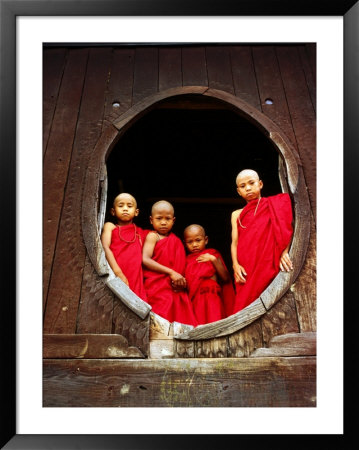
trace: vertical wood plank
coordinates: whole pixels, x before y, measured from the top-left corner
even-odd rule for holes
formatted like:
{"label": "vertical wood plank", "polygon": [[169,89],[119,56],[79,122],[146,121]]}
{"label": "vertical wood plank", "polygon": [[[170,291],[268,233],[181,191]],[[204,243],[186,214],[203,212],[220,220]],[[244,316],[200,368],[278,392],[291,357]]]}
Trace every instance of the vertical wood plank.
{"label": "vertical wood plank", "polygon": [[313,75],[313,70],[310,63],[305,47],[301,46],[298,49],[302,66],[303,68],[305,77],[313,108],[314,111],[316,111],[316,89],[315,72]]}
{"label": "vertical wood plank", "polygon": [[60,86],[66,62],[67,50],[64,48],[45,48],[43,51],[43,154],[45,155],[53,118],[59,93]]}
{"label": "vertical wood plank", "polygon": [[60,89],[44,162],[43,171],[43,274],[43,302],[45,306],[53,260],[64,196],[64,188],[66,184],[77,122],[88,56],[88,49],[71,49],[69,53]]}
{"label": "vertical wood plank", "polygon": [[[263,113],[265,114],[279,126],[290,140],[294,147],[297,148],[297,144],[295,138],[284,90],[275,50],[272,46],[259,46],[252,47],[254,65],[256,74],[259,93]],[[266,104],[267,99],[273,100],[273,104]]]}
{"label": "vertical wood plank", "polygon": [[313,77],[314,82],[316,83],[316,76],[317,56],[317,48],[316,43],[307,43],[306,45],[305,43],[305,48],[308,58]]}
{"label": "vertical wood plank", "polygon": [[297,47],[289,46],[280,46],[276,48],[282,78],[288,105],[295,134],[299,153],[302,163],[313,214],[316,218],[316,121],[315,114],[298,51]]}
{"label": "vertical wood plank", "polygon": [[234,90],[232,71],[230,57],[229,48],[225,46],[207,46],[206,49],[206,57],[208,74],[209,86],[210,88],[222,90],[234,94]]}
{"label": "vertical wood plank", "polygon": [[[133,74],[134,68],[135,49],[131,48],[114,48],[113,50],[111,66],[109,77],[108,89],[106,95],[105,116],[107,121],[112,122],[118,118],[121,114],[129,109],[132,105]],[[114,103],[118,103],[118,106],[113,106]]]}
{"label": "vertical wood plank", "polygon": [[181,48],[177,47],[169,48],[159,48],[159,91],[175,87],[182,87],[182,69],[181,52]]}
{"label": "vertical wood plank", "polygon": [[133,90],[133,104],[135,104],[146,97],[152,95],[158,91],[158,48],[152,47],[137,47],[135,53],[134,77]]}
{"label": "vertical wood plank", "polygon": [[235,95],[256,108],[261,112],[261,107],[253,62],[252,54],[252,50],[250,46],[234,46],[230,48],[230,53],[234,85]]}
{"label": "vertical wood plank", "polygon": [[204,47],[182,47],[182,64],[183,82],[183,86],[208,86],[208,82],[206,62],[205,49]]}
{"label": "vertical wood plank", "polygon": [[81,231],[82,190],[86,173],[86,167],[93,148],[101,133],[104,108],[104,103],[111,53],[111,49],[91,48],[90,52],[79,117],[77,125],[72,158],[67,183],[63,182],[66,187],[65,197],[55,254],[45,313],[44,328],[44,333],[74,333],[76,329],[76,324],[86,252]]}

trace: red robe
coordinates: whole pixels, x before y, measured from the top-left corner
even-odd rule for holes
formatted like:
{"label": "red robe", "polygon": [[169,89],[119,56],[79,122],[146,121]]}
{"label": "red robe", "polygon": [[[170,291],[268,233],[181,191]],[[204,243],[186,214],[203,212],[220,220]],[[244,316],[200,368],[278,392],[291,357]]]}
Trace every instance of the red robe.
{"label": "red robe", "polygon": [[[170,277],[166,274],[154,271],[144,268],[144,284],[147,295],[147,301],[152,307],[152,311],[171,322],[177,322],[196,326],[197,322],[194,315],[192,305],[189,299],[186,291],[174,291]],[[153,260],[167,267],[171,268],[184,276],[186,257],[184,247],[180,239],[175,234],[171,233],[166,237],[160,240],[156,243],[152,257]]]}
{"label": "red robe", "polygon": [[142,256],[142,249],[145,238],[149,230],[145,230],[133,224],[128,224],[130,225],[116,226],[112,232],[110,248],[113,253],[116,260],[122,271],[128,280],[130,289],[139,296],[143,300],[147,299],[143,281]]}
{"label": "red robe", "polygon": [[226,267],[222,257],[218,251],[214,249],[205,249],[197,253],[192,253],[187,256],[185,275],[189,292],[189,297],[192,302],[194,312],[199,325],[217,321],[226,317],[228,313],[231,314],[235,295],[233,286],[231,281],[221,284],[210,278],[216,274],[216,270],[212,262],[196,262],[198,256],[205,253],[209,253],[221,259],[223,266]]}
{"label": "red robe", "polygon": [[290,242],[293,233],[292,224],[292,209],[290,197],[286,193],[268,197],[262,197],[255,215],[254,214],[258,200],[251,200],[243,209],[239,218],[242,225],[247,228],[242,228],[237,219],[238,233],[237,257],[239,263],[247,272],[246,283],[235,283],[236,295],[233,313],[240,311],[260,296],[260,295],[280,271],[279,263],[282,252]]}

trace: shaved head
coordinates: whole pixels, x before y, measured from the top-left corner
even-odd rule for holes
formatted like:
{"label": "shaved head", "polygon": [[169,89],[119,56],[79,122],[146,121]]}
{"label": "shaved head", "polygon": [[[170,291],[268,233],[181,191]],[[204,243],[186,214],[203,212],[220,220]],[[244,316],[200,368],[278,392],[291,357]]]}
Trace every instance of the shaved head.
{"label": "shaved head", "polygon": [[200,233],[205,237],[206,236],[205,231],[205,229],[200,225],[196,224],[192,224],[188,226],[187,226],[184,231],[184,237],[187,233],[191,232],[195,232],[196,231]]}
{"label": "shaved head", "polygon": [[151,215],[154,215],[156,211],[162,210],[164,209],[174,215],[174,209],[172,205],[172,204],[165,200],[161,200],[153,204],[151,211]]}
{"label": "shaved head", "polygon": [[236,178],[236,183],[238,186],[239,181],[241,178],[250,176],[255,178],[255,179],[259,180],[259,176],[257,172],[251,169],[245,169],[240,172],[239,173]]}
{"label": "shaved head", "polygon": [[128,193],[119,193],[115,198],[113,202],[113,206],[114,205],[116,201],[123,200],[132,200],[134,202],[136,209],[137,207],[137,203],[136,199],[130,194]]}

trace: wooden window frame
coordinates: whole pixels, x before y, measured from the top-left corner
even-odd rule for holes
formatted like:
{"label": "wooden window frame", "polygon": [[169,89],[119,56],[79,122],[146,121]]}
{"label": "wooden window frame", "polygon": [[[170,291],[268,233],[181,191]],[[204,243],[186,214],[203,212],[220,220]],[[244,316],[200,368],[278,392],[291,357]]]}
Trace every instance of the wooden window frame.
{"label": "wooden window frame", "polygon": [[157,323],[168,322],[153,313],[149,304],[142,300],[127,287],[119,278],[115,277],[106,260],[100,237],[104,221],[107,196],[107,181],[106,160],[111,151],[124,133],[139,119],[161,104],[184,95],[202,96],[220,102],[252,123],[270,139],[279,153],[279,176],[282,190],[290,194],[294,208],[294,232],[289,253],[295,268],[291,273],[280,272],[256,300],[239,312],[219,321],[195,327],[173,323],[174,338],[184,340],[210,339],[229,335],[245,327],[266,313],[290,288],[298,276],[304,263],[310,237],[310,205],[299,155],[290,141],[276,124],[257,109],[229,93],[203,86],[188,86],[165,90],[146,98],[132,107],[106,128],[100,137],[90,159],[83,192],[82,223],[83,236],[89,257],[97,272],[104,282],[119,299],[143,320],[150,313]]}

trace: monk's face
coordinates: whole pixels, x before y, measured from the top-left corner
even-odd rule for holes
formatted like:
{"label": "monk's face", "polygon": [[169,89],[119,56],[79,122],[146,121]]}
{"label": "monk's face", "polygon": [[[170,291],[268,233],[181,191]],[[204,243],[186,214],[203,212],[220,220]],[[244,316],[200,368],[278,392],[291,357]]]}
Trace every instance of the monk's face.
{"label": "monk's face", "polygon": [[204,235],[204,234],[203,230],[198,227],[192,227],[188,229],[187,228],[184,234],[184,242],[187,249],[190,253],[196,253],[201,251],[204,250],[208,242],[208,237]]}
{"label": "monk's face", "polygon": [[138,216],[139,212],[136,201],[131,195],[123,193],[118,195],[115,200],[113,204],[113,208],[111,210],[111,214],[117,218],[118,223],[122,225],[132,223],[135,216]]}
{"label": "monk's face", "polygon": [[263,186],[263,182],[259,178],[255,171],[246,171],[237,178],[237,190],[238,194],[242,197],[248,202],[252,200],[258,199],[261,195],[261,190]]}
{"label": "monk's face", "polygon": [[165,204],[161,204],[153,209],[150,217],[150,221],[155,231],[156,231],[161,235],[165,236],[169,234],[174,224],[175,220],[173,209],[169,206]]}

